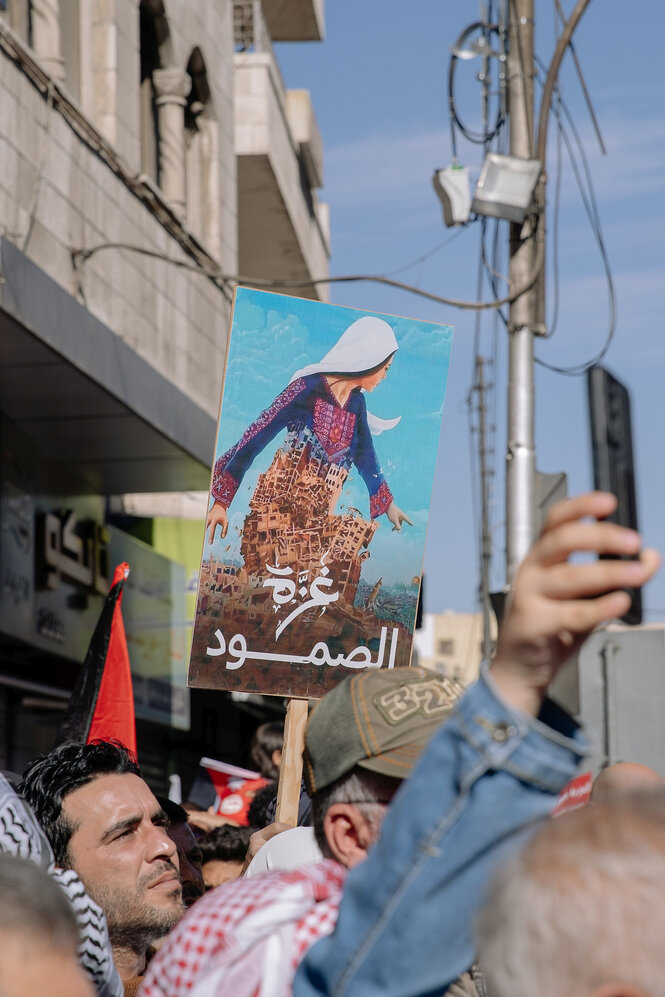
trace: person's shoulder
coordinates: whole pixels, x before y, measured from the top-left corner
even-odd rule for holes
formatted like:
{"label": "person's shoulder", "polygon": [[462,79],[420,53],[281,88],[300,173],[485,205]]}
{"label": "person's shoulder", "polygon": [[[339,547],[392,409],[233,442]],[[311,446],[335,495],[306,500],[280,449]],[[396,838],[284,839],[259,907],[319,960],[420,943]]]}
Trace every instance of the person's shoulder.
{"label": "person's shoulder", "polygon": [[281,394],[284,396],[289,396],[293,399],[304,392],[308,392],[314,390],[322,384],[322,375],[317,373],[313,374],[308,374],[292,379]]}

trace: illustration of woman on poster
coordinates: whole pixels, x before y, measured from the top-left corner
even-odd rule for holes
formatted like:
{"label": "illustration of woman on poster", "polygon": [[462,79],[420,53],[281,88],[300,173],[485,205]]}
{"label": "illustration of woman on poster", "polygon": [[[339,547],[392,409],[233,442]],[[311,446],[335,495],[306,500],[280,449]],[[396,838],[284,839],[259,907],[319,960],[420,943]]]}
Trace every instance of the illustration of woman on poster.
{"label": "illustration of woman on poster", "polygon": [[[321,516],[333,517],[333,511],[349,469],[355,464],[368,490],[371,521],[384,513],[398,532],[404,523],[414,524],[396,504],[382,472],[371,436],[393,428],[400,420],[380,420],[367,411],[363,393],[373,391],[386,376],[399,345],[389,324],[376,316],[365,316],[352,323],[321,361],[296,371],[287,387],[245,432],[239,442],[215,462],[212,486],[213,503],[206,519],[211,544],[218,526],[223,538],[228,531],[228,509],[252,461],[282,429],[288,429],[285,445],[278,451],[268,472],[261,476],[249,507],[254,511],[246,518],[244,534],[252,514],[258,529],[269,513],[282,524],[272,531],[273,539],[298,536],[301,550],[306,537],[314,530],[335,534],[334,527],[321,527]],[[247,569],[252,573],[251,550],[242,550]],[[376,527],[370,525],[369,540]],[[326,508],[321,505],[323,494]]]}

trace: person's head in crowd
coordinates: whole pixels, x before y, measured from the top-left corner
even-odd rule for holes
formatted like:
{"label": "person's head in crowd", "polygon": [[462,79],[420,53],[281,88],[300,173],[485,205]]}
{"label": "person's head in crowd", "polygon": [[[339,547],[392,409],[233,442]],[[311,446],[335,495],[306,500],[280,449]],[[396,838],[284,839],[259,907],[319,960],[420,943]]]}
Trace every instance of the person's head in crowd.
{"label": "person's head in crowd", "polygon": [[463,688],[458,683],[421,668],[384,670],[366,670],[341,682],[320,701],[309,718],[304,756],[304,779],[311,799],[314,835],[324,857],[333,858],[349,869],[363,860],[369,847],[377,839],[386,810],[403,779],[407,777],[430,737],[451,711]]}
{"label": "person's head in crowd", "polygon": [[238,878],[242,870],[249,841],[253,828],[224,825],[213,830],[201,837],[198,842],[201,853],[202,871],[206,892],[223,883]]}
{"label": "person's head in crowd", "polygon": [[643,789],[652,789],[665,788],[665,779],[649,766],[638,763],[622,762],[605,767],[597,776],[593,783],[589,800],[593,803],[602,802],[618,793]]}
{"label": "person's head in crowd", "polygon": [[51,997],[94,997],[93,985],[78,962],[79,933],[73,910],[62,888],[42,869],[32,862],[13,856],[0,854],[0,994],[4,997],[31,997],[36,994]]}
{"label": "person's head in crowd", "polygon": [[252,765],[257,769],[264,778],[274,781],[278,778],[282,757],[284,726],[282,722],[269,722],[260,725],[254,732],[250,749],[250,757]]}
{"label": "person's head in crowd", "polygon": [[248,810],[248,823],[251,828],[258,829],[265,827],[270,821],[268,812],[277,795],[278,786],[278,782],[270,782],[257,791],[251,801]]}
{"label": "person's head in crowd", "polygon": [[663,942],[660,910],[665,889],[665,790],[611,795],[597,805],[582,807],[547,823],[512,861],[503,865],[492,885],[486,905],[478,920],[478,951],[489,994],[493,997],[636,997],[665,997],[665,975],[663,971]]}
{"label": "person's head in crowd", "polygon": [[149,946],[170,931],[184,913],[176,848],[166,832],[168,818],[141,775],[134,757],[123,745],[108,741],[97,741],[87,745],[75,743],[62,745],[27,767],[20,788],[21,794],[31,806],[53,849],[57,866],[77,872],[90,896],[100,905],[106,915],[115,964],[124,981],[142,974]]}
{"label": "person's head in crowd", "polygon": [[157,795],[156,799],[169,820],[165,830],[169,837],[176,846],[183,901],[186,907],[190,906],[203,895],[205,890],[201,864],[201,854],[197,840],[188,822],[188,812],[181,806],[168,798]]}

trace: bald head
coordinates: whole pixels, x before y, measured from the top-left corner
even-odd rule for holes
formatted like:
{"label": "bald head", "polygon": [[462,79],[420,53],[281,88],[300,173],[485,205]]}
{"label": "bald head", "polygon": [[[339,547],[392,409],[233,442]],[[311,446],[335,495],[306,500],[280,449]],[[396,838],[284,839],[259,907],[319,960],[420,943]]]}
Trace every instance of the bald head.
{"label": "bald head", "polygon": [[496,997],[591,997],[665,997],[665,974],[661,971],[665,934],[661,913],[665,888],[665,790],[616,794],[595,806],[585,807],[548,822],[515,859],[500,869],[478,924],[478,950],[489,993]]}
{"label": "bald head", "polygon": [[589,800],[594,803],[600,803],[617,794],[639,790],[660,789],[665,788],[665,780],[654,770],[648,766],[637,763],[617,763],[602,770],[594,781]]}

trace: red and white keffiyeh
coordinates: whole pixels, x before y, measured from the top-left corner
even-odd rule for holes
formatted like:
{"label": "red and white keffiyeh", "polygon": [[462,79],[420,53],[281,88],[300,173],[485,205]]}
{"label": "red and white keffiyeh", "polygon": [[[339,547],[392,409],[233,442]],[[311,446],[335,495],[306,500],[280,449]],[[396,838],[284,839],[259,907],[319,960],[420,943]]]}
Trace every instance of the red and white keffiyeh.
{"label": "red and white keffiyeh", "polygon": [[234,997],[289,997],[296,969],[305,953],[314,942],[332,932],[336,923],[346,869],[332,859],[288,872],[277,871],[221,885],[197,902],[172,932],[150,964],[140,991],[141,997],[221,997],[232,993]]}

